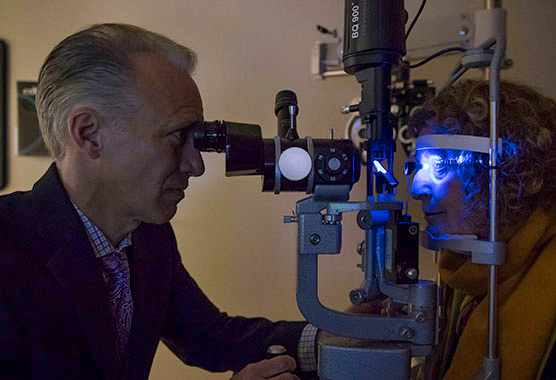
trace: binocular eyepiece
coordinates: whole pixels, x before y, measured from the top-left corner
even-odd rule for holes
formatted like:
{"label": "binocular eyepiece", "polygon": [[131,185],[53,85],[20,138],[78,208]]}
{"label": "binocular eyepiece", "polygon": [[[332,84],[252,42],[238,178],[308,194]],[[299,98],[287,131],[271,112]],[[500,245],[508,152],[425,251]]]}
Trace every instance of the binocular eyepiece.
{"label": "binocular eyepiece", "polygon": [[277,94],[277,106],[275,110],[278,117],[278,135],[271,139],[263,139],[260,125],[220,121],[203,122],[194,127],[193,136],[195,148],[205,152],[226,153],[226,176],[262,175],[262,191],[273,191],[277,194],[283,191],[304,191],[309,194],[314,193],[315,185],[349,185],[350,189],[359,180],[361,167],[359,155],[350,139],[314,139],[310,137],[298,138],[295,122],[295,117],[298,111],[297,104],[285,104],[288,100],[297,103],[294,92],[283,91]]}

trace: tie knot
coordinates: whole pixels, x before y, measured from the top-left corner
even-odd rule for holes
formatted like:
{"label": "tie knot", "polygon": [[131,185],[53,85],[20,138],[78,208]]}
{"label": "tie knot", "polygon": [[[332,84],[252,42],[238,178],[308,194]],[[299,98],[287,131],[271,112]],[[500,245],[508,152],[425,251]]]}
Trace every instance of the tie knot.
{"label": "tie knot", "polygon": [[121,250],[112,252],[100,258],[103,265],[105,281],[110,282],[117,282],[126,281],[126,279],[129,279],[129,266],[125,250]]}
{"label": "tie knot", "polygon": [[126,248],[125,247],[116,250],[112,252],[112,255],[116,256],[119,260],[127,259],[126,250]]}

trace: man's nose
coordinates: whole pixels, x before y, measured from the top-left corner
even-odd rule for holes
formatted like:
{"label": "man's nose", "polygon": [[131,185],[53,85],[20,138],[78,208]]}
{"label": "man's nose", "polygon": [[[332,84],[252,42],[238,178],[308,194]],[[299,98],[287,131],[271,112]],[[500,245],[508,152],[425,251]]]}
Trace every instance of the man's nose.
{"label": "man's nose", "polygon": [[203,160],[200,151],[192,146],[192,144],[188,144],[183,147],[182,155],[180,165],[180,171],[185,173],[190,176],[200,176],[204,173],[205,169]]}

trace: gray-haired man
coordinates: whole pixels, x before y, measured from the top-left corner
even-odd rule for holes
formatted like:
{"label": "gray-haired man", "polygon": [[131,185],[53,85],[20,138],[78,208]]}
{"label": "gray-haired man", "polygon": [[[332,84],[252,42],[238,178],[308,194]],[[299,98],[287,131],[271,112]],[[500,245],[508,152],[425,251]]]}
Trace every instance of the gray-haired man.
{"label": "gray-haired man", "polygon": [[204,119],[202,102],[191,72],[195,65],[195,53],[165,37],[130,25],[104,24],[93,26],[66,38],[49,55],[40,72],[37,99],[37,108],[44,140],[55,162],[29,192],[20,192],[0,197],[0,373],[17,378],[61,379],[66,378],[147,379],[159,339],[186,363],[215,371],[233,370],[237,372],[233,379],[293,379],[295,367],[310,368],[288,356],[263,361],[267,346],[278,344],[285,346],[290,354],[314,363],[314,329],[303,322],[273,322],[260,318],[230,317],[216,308],[201,291],[183,267],[169,220],[174,216],[190,177],[203,175],[204,167],[199,151],[192,146],[191,127]]}

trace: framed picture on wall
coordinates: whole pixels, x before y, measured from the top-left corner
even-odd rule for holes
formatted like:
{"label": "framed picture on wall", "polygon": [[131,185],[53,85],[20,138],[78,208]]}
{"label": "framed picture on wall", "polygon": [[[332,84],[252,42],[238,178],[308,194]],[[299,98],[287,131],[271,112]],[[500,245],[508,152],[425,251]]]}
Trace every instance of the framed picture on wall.
{"label": "framed picture on wall", "polygon": [[18,119],[18,154],[21,156],[48,156],[48,152],[45,145],[40,131],[37,113],[35,105],[35,100],[37,89],[37,82],[21,81],[17,81],[17,97]]}
{"label": "framed picture on wall", "polygon": [[7,46],[4,40],[0,40],[0,189],[4,188],[7,184],[7,141],[7,77]]}

